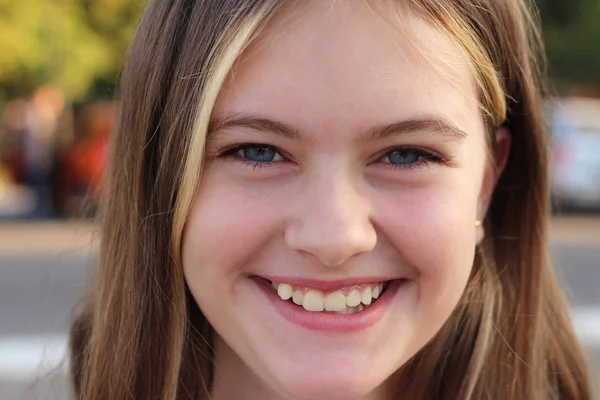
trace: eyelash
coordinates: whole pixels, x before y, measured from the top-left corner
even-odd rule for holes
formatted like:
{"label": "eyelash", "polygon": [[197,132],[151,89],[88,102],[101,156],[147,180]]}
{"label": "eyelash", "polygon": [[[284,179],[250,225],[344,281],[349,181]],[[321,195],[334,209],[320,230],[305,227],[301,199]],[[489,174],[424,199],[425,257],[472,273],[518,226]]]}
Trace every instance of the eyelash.
{"label": "eyelash", "polygon": [[[245,166],[251,167],[255,170],[261,170],[267,168],[273,168],[277,163],[285,162],[289,160],[280,150],[273,146],[264,144],[254,143],[248,143],[246,144],[238,145],[224,149],[216,157],[220,159],[227,159],[231,161],[241,163]],[[410,164],[395,164],[387,162],[382,162],[386,168],[390,168],[394,170],[410,170],[429,166],[434,163],[441,164],[449,162],[439,154],[417,147],[402,146],[389,149],[376,160],[380,161],[395,150],[415,151],[418,155],[420,160]],[[246,159],[236,153],[249,148],[265,148],[273,150],[284,160],[259,162]]]}

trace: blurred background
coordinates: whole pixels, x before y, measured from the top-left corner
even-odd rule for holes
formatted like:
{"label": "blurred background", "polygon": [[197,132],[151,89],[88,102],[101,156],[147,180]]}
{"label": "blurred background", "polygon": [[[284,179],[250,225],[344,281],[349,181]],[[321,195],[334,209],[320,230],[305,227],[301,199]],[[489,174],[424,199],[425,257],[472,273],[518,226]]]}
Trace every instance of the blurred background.
{"label": "blurred background", "polygon": [[[142,0],[0,0],[0,399],[69,399],[65,361],[69,321],[76,306],[92,280],[96,249],[92,219],[95,212],[115,111],[115,87],[128,45],[144,5]],[[549,76],[556,95],[545,103],[551,143],[550,165],[554,213],[551,229],[552,256],[571,302],[574,322],[591,362],[600,365],[600,141],[600,0],[538,0],[549,63]]]}

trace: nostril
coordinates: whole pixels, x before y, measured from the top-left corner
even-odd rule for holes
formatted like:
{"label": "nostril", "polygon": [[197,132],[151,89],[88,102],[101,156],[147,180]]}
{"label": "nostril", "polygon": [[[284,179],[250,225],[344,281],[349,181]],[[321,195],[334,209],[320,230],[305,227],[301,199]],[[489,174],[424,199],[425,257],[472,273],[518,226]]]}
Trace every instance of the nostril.
{"label": "nostril", "polygon": [[375,247],[377,240],[377,234],[371,219],[371,208],[364,199],[345,195],[341,192],[337,194],[328,189],[329,196],[321,196],[319,202],[306,203],[288,222],[284,230],[284,239],[287,245],[292,249],[313,255],[323,265],[333,267],[341,265],[348,259],[358,254],[370,251]]}
{"label": "nostril", "polygon": [[348,229],[343,233],[335,234],[326,234],[322,232],[290,231],[286,232],[285,239],[287,245],[291,248],[310,258],[314,258],[324,266],[333,267],[339,266],[349,259],[357,255],[373,250],[376,244],[377,239],[375,231],[371,226],[370,232],[366,230]]}

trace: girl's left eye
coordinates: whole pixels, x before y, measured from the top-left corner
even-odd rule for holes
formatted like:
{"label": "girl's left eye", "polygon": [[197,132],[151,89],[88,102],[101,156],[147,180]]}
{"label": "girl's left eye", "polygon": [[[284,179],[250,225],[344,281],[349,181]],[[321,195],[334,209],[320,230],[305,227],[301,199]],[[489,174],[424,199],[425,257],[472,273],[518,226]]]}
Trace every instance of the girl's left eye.
{"label": "girl's left eye", "polygon": [[426,151],[414,148],[396,148],[384,154],[380,161],[386,164],[390,164],[391,167],[398,168],[414,167],[421,163],[425,164],[432,161],[440,161],[439,157]]}

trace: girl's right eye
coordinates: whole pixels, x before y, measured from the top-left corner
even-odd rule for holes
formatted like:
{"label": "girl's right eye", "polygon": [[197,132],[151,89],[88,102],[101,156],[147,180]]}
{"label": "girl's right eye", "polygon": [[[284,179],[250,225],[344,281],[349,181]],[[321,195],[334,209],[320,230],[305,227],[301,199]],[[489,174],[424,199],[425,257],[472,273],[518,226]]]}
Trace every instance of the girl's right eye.
{"label": "girl's right eye", "polygon": [[218,156],[221,158],[232,157],[241,161],[256,164],[284,161],[284,159],[274,147],[268,145],[254,144],[244,144],[246,145],[237,146],[226,150]]}

